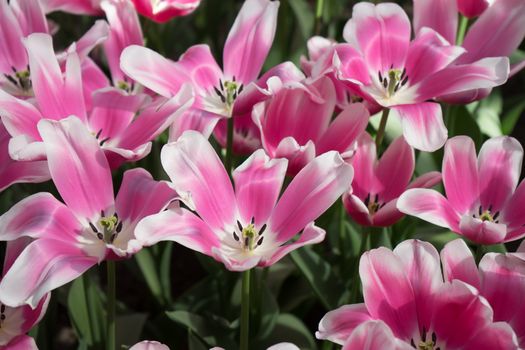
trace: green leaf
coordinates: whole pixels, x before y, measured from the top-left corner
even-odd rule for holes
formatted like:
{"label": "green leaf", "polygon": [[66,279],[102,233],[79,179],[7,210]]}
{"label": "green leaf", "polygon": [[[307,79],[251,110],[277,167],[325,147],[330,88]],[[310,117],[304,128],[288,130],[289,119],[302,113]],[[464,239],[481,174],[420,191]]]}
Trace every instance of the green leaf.
{"label": "green leaf", "polygon": [[163,296],[166,301],[168,305],[172,304],[171,287],[171,262],[173,247],[174,242],[166,242],[161,256],[160,269],[160,282]]}
{"label": "green leaf", "polygon": [[260,313],[260,318],[258,327],[258,338],[263,339],[267,338],[273,330],[277,321],[279,314],[279,306],[275,298],[271,293],[264,283],[263,284],[260,289],[261,293],[260,298],[260,303],[258,308]]}
{"label": "green leaf", "polygon": [[290,253],[290,256],[298,268],[309,283],[317,296],[327,310],[331,310],[340,305],[340,300],[346,300],[345,290],[340,280],[334,274],[330,265],[320,257],[317,253],[313,251],[311,247],[304,247]]}
{"label": "green leaf", "polygon": [[116,321],[116,344],[126,344],[131,346],[136,343],[139,342],[141,333],[146,321],[147,317],[147,313],[131,313],[129,314],[117,316]]}
{"label": "green leaf", "polygon": [[508,135],[512,133],[514,129],[517,122],[525,109],[525,101],[521,101],[521,102],[517,104],[513,107],[503,116],[502,121],[502,130],[503,134]]}
{"label": "green leaf", "polygon": [[499,90],[494,90],[488,97],[478,102],[473,103],[467,106],[467,109],[473,114],[482,133],[490,137],[502,136],[502,128],[500,118],[503,106],[503,101]]}
{"label": "green leaf", "polygon": [[291,8],[297,20],[298,25],[302,35],[305,40],[309,39],[312,35],[315,20],[313,11],[310,5],[304,0],[295,0],[286,2]]}
{"label": "green leaf", "polygon": [[446,123],[449,133],[449,138],[455,136],[462,135],[466,135],[472,138],[476,145],[481,145],[483,138],[480,129],[478,125],[469,112],[465,106],[448,106],[446,116]]}
{"label": "green leaf", "polygon": [[157,265],[155,261],[154,257],[150,249],[142,249],[139,253],[135,254],[135,259],[142,273],[142,275],[152,294],[160,305],[164,305],[164,300],[161,281],[156,267]]}
{"label": "green leaf", "polygon": [[258,344],[257,349],[265,349],[268,347],[280,342],[289,342],[294,344],[303,350],[312,350],[316,349],[315,341],[310,330],[309,330],[299,318],[291,314],[282,314],[278,317],[276,325],[268,340]]}

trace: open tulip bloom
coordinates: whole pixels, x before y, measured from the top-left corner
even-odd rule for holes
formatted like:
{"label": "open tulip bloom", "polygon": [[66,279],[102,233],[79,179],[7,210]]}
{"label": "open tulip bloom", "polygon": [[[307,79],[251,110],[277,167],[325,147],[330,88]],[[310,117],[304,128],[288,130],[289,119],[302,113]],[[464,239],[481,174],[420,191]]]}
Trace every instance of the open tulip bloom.
{"label": "open tulip bloom", "polygon": [[430,189],[410,189],[403,194],[398,201],[398,209],[406,214],[418,217],[439,226],[446,227],[479,244],[493,244],[517,240],[525,235],[523,208],[525,199],[525,181],[517,187],[522,166],[523,148],[516,139],[504,136],[490,139],[483,144],[478,157],[472,140],[465,136],[459,136],[450,139],[446,144],[442,170],[443,181],[447,198],[438,192]]}
{"label": "open tulip bloom", "polygon": [[[242,271],[257,266],[270,266],[291,251],[305,245],[321,242],[326,232],[312,222],[336,201],[349,186],[353,173],[352,167],[344,162],[337,152],[332,151],[319,156],[302,169],[295,177],[278,200],[288,164],[285,159],[270,160],[262,150],[256,152],[233,172],[235,190],[223,165],[212,147],[202,135],[194,131],[188,131],[177,141],[164,146],[161,155],[161,161],[177,193],[189,196],[188,206],[195,209],[198,216],[187,209],[176,207],[142,220],[136,228],[136,238],[150,246],[162,240],[171,240],[210,256],[223,263],[229,270]],[[294,240],[300,231],[300,236]]]}
{"label": "open tulip bloom", "polygon": [[372,350],[391,349],[404,350],[415,349],[518,349],[516,334],[507,322],[494,322],[494,312],[487,301],[475,287],[459,280],[444,282],[441,270],[439,254],[431,244],[417,240],[407,240],[398,245],[393,251],[383,247],[364,253],[360,259],[359,272],[363,286],[364,303],[360,304],[346,305],[328,313],[320,322],[317,337],[345,345],[344,349],[367,349]]}
{"label": "open tulip bloom", "polygon": [[[94,265],[106,259],[124,258],[137,252],[143,245],[134,238],[134,228],[142,218],[160,211],[176,196],[166,183],[154,181],[149,173],[142,169],[130,170],[125,173],[119,193],[114,197],[110,167],[96,139],[75,116],[58,121],[43,120],[38,125],[46,150],[51,177],[65,204],[57,200],[50,193],[37,193],[21,201],[0,217],[0,240],[9,241],[23,237],[30,237],[34,239],[20,254],[0,283],[0,302],[15,307],[26,303],[36,308],[39,299],[48,292],[78,277]],[[35,262],[34,256],[41,257]]]}

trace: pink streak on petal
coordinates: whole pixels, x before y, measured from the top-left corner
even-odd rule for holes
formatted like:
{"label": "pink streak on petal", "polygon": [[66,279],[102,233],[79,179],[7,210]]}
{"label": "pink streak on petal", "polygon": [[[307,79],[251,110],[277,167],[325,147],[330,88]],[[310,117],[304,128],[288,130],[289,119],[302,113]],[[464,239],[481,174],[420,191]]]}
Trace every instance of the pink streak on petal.
{"label": "pink streak on petal", "polygon": [[318,328],[319,329],[316,333],[316,338],[329,340],[338,344],[343,345],[348,338],[358,326],[372,319],[364,303],[359,304],[345,305],[327,313],[320,322]]}
{"label": "pink streak on petal", "polygon": [[456,35],[458,23],[458,15],[457,2],[455,1],[443,0],[414,0],[414,31],[416,34],[424,27],[432,28],[439,33],[450,43],[454,43],[456,40]]}
{"label": "pink streak on petal", "polygon": [[447,243],[440,253],[443,266],[443,272],[445,281],[451,282],[452,280],[457,279],[476,287],[479,291],[481,285],[480,276],[472,253],[463,239],[456,239],[448,243]]}

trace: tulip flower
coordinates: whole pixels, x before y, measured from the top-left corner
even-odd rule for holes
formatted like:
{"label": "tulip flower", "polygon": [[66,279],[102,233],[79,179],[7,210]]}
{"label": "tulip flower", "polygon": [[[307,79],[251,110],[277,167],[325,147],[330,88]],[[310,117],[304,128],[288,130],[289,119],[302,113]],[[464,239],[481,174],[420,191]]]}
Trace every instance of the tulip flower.
{"label": "tulip flower", "polygon": [[482,14],[489,6],[491,1],[487,0],[457,0],[457,4],[459,12],[464,16],[470,18],[476,17]]}
{"label": "tulip flower", "polygon": [[169,347],[159,342],[155,341],[142,341],[132,346],[129,350],[170,350]]}
{"label": "tulip flower", "polygon": [[[142,220],[137,227],[135,233],[138,239],[148,245],[167,240],[175,241],[189,248],[210,256],[225,264],[226,268],[233,271],[244,271],[256,266],[267,266],[271,265],[293,250],[305,245],[317,243],[324,239],[325,231],[314,225],[313,221],[333,204],[338,197],[348,188],[352,178],[352,168],[334,151],[326,153],[316,158],[299,172],[278,200],[286,171],[287,163],[285,159],[269,159],[262,150],[257,151],[233,172],[234,188],[222,163],[212,147],[200,133],[188,130],[179,140],[162,147],[161,161],[172,182],[173,188],[181,195],[186,194],[190,199],[187,203],[199,216],[186,209],[175,207]],[[297,240],[292,240],[301,232]]]}
{"label": "tulip flower", "polygon": [[360,260],[359,271],[363,287],[364,303],[343,306],[326,314],[319,324],[319,330],[315,335],[320,339],[327,339],[342,345],[346,343],[345,349],[361,349],[360,344],[376,344],[363,349],[387,349],[518,349],[516,336],[511,327],[505,322],[493,322],[493,311],[487,302],[474,287],[461,281],[444,282],[441,270],[439,254],[431,244],[417,240],[408,240],[401,243],[392,251],[383,247],[372,250],[363,254]]}
{"label": "tulip flower", "polygon": [[132,0],[137,10],[140,14],[160,23],[165,22],[175,17],[184,16],[193,12],[200,4],[200,0]]}
{"label": "tulip flower", "polygon": [[383,227],[392,225],[404,215],[396,207],[398,197],[408,188],[428,188],[432,187],[441,181],[441,174],[435,171],[424,174],[410,182],[415,168],[414,150],[400,137],[393,141],[384,153],[378,162],[377,157],[376,146],[369,134],[364,133],[358,141],[357,149],[351,161],[355,171],[350,191],[343,196],[343,203],[349,215],[359,224],[365,226],[378,226]]}
{"label": "tulip flower", "polygon": [[[279,343],[271,346],[266,349],[268,350],[299,350],[299,348],[295,345],[291,343],[285,342],[281,343]],[[226,350],[223,348],[219,347],[215,347],[211,349],[209,350]]]}
{"label": "tulip flower", "polygon": [[261,133],[262,145],[271,158],[285,158],[289,160],[288,173],[295,174],[318,155],[334,150],[340,152],[344,160],[348,159],[353,153],[356,140],[365,129],[368,123],[369,113],[362,104],[354,104],[350,105],[331,121],[335,106],[336,98],[335,89],[330,79],[325,76],[311,82],[299,83],[284,88],[267,101],[254,106],[253,118]]}
{"label": "tulip flower", "polygon": [[0,301],[9,306],[18,306],[27,304],[35,308],[39,299],[48,292],[71,281],[81,275],[92,266],[106,259],[126,258],[140,250],[142,245],[134,236],[134,227],[143,217],[159,212],[174,198],[175,194],[166,183],[154,181],[149,173],[142,169],[135,169],[125,172],[119,193],[114,197],[110,167],[97,140],[76,117],[70,117],[59,121],[42,120],[38,126],[46,151],[51,177],[65,204],[57,200],[50,193],[38,193],[22,200],[0,217],[0,240],[9,241],[22,237],[30,237],[34,239],[20,254],[0,283]]}
{"label": "tulip flower", "polygon": [[506,80],[509,72],[509,65],[507,57],[487,58],[469,64],[452,64],[465,52],[463,48],[451,45],[433,29],[424,28],[418,32],[412,42],[410,22],[406,14],[399,5],[392,3],[383,3],[376,5],[365,1],[354,5],[352,18],[346,24],[343,35],[350,47],[345,58],[349,63],[341,62],[339,69],[339,77],[358,87],[366,99],[371,98],[385,108],[389,108],[401,121],[404,137],[412,147],[425,151],[434,151],[442,147],[447,138],[447,130],[443,122],[440,104],[428,101],[440,96],[480,88],[488,88],[503,84]]}
{"label": "tulip flower", "polygon": [[131,78],[164,97],[170,97],[176,94],[184,83],[191,82],[196,92],[196,101],[191,110],[184,116],[192,121],[186,124],[200,126],[192,128],[200,131],[213,129],[220,118],[227,118],[232,116],[234,105],[242,97],[244,89],[257,78],[271,46],[275,33],[279,1],[259,0],[247,0],[243,5],[228,35],[223,52],[224,71],[221,69],[212,55],[209,47],[204,44],[192,46],[180,57],[179,61],[174,62],[164,58],[154,51],[140,46],[132,45],[124,50],[121,57],[121,69]]}
{"label": "tulip flower", "polygon": [[446,198],[437,191],[426,189],[409,189],[398,199],[398,209],[405,214],[415,216],[439,226],[445,227],[479,244],[493,244],[512,241],[525,236],[525,219],[522,212],[525,198],[525,181],[517,188],[522,164],[523,148],[516,139],[505,136],[490,139],[484,143],[477,158],[474,142],[466,136],[457,136],[448,141],[445,148],[442,170]]}
{"label": "tulip flower", "polygon": [[505,254],[489,253],[485,254],[477,267],[471,252],[463,240],[458,239],[446,244],[441,253],[445,278],[447,281],[460,280],[477,288],[482,296],[487,299],[494,312],[494,320],[506,322],[512,327],[516,334],[521,348],[525,347],[525,316],[521,310],[525,307],[522,296],[525,291],[525,260],[521,257],[522,252]]}
{"label": "tulip flower", "polygon": [[[50,298],[50,294],[46,294],[38,302],[35,309],[27,305],[16,307],[11,307],[4,304],[0,304],[0,348],[14,350],[39,350],[33,338],[25,334],[42,319],[47,309]],[[22,238],[8,243],[4,262],[3,275],[8,271],[16,258],[28,243],[28,239]]]}
{"label": "tulip flower", "polygon": [[39,0],[44,8],[46,13],[57,11],[61,11],[81,15],[101,15],[100,2],[102,0]]}

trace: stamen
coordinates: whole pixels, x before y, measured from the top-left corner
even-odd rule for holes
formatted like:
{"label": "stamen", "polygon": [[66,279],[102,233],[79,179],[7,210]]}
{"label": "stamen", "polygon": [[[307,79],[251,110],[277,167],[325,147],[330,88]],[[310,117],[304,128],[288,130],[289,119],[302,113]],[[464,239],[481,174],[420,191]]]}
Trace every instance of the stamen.
{"label": "stamen", "polygon": [[95,136],[97,140],[98,138],[99,140],[100,134],[101,136],[102,129],[100,129]]}
{"label": "stamen", "polygon": [[233,236],[235,240],[235,241],[239,241],[240,239],[238,235],[237,235],[235,231],[233,232]]}
{"label": "stamen", "polygon": [[89,225],[91,229],[92,229],[94,233],[98,233],[98,231],[96,227],[90,222],[89,221]]}
{"label": "stamen", "polygon": [[388,83],[386,77],[383,82],[383,85],[385,89],[388,87]]}
{"label": "stamen", "polygon": [[406,74],[406,67],[405,67],[402,72],[401,77],[400,75],[400,80],[403,80]]}
{"label": "stamen", "polygon": [[499,218],[500,212],[499,211],[495,213],[493,217],[493,220],[497,220],[498,216]]}
{"label": "stamen", "polygon": [[259,236],[262,236],[267,227],[267,224],[264,224],[261,228],[259,232]]}
{"label": "stamen", "polygon": [[103,239],[103,237],[102,233],[98,232],[97,234],[97,238],[101,240]]}
{"label": "stamen", "polygon": [[264,237],[262,236],[261,236],[257,243],[258,246],[260,246],[263,242]]}
{"label": "stamen", "polygon": [[368,207],[368,205],[370,201],[370,193],[368,193],[368,194],[364,201],[365,206]]}
{"label": "stamen", "polygon": [[382,71],[378,71],[378,77],[380,82],[382,83],[383,82],[383,78],[381,72]]}
{"label": "stamen", "polygon": [[120,233],[122,229],[123,223],[121,222],[119,222],[115,230],[117,233]]}
{"label": "stamen", "polygon": [[237,224],[240,231],[242,232],[243,230],[243,228],[240,222],[237,220]]}
{"label": "stamen", "polygon": [[222,91],[223,89],[224,91],[224,85],[223,87],[222,79],[219,79],[219,85]]}
{"label": "stamen", "polygon": [[479,214],[479,216],[481,216],[483,211],[482,208],[482,206],[479,206],[478,212]]}
{"label": "stamen", "polygon": [[12,77],[6,74],[3,75],[7,78],[5,79],[7,79],[13,84],[16,86],[18,86],[19,85],[17,81]]}
{"label": "stamen", "polygon": [[100,146],[104,146],[102,145],[110,139],[110,137],[108,137],[106,138],[101,141],[100,142]]}
{"label": "stamen", "polygon": [[408,76],[407,76],[402,80],[401,85],[402,88],[408,81]]}
{"label": "stamen", "polygon": [[253,225],[255,220],[253,215],[251,219],[251,224]]}

